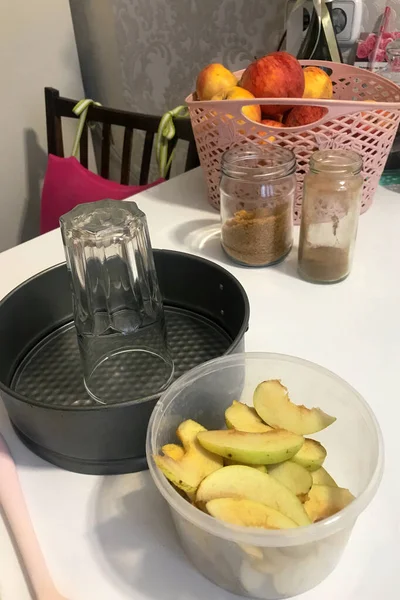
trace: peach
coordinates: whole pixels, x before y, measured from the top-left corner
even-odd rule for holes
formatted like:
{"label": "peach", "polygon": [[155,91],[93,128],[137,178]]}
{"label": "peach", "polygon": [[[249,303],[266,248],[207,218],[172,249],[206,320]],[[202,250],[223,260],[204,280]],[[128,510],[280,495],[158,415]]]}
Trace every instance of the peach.
{"label": "peach", "polygon": [[[270,119],[262,119],[261,123],[270,127],[274,127],[283,128],[286,126],[281,122],[280,122]],[[271,143],[275,141],[277,139],[273,136],[269,136],[266,141]],[[260,137],[264,137],[269,134],[265,131],[259,131],[258,134]],[[260,145],[264,145],[267,143],[264,141],[260,141],[259,143]]]}
{"label": "peach", "polygon": [[[250,92],[238,86],[236,86],[225,92],[220,92],[212,97],[211,100],[226,100],[249,99],[254,99],[254,95]],[[245,116],[252,121],[261,122],[261,109],[259,105],[250,105],[246,106],[243,106],[242,111]]]}
{"label": "peach", "polygon": [[237,79],[234,74],[221,64],[217,63],[211,63],[202,69],[198,75],[196,82],[196,95],[197,99],[202,101],[209,100],[217,94],[225,92],[237,85]]}
{"label": "peach", "polygon": [[[252,62],[244,72],[239,85],[249,91],[257,98],[287,98],[302,97],[304,90],[305,83],[303,70],[299,62],[295,57],[288,53],[283,51],[278,51],[265,56]],[[279,105],[266,105],[261,109],[270,116],[283,114],[290,107]]]}
{"label": "peach", "polygon": [[288,114],[285,119],[285,127],[298,127],[304,125],[313,123],[320,120],[327,112],[327,109],[322,107],[316,106],[305,106],[301,105],[293,108]]}
{"label": "peach", "polygon": [[305,87],[303,95],[304,98],[320,98],[331,99],[333,96],[333,84],[328,74],[322,69],[318,67],[311,66],[303,69],[305,81]]}
{"label": "peach", "polygon": [[285,127],[285,126],[282,122],[270,119],[262,119],[261,122],[263,124],[272,127]]}

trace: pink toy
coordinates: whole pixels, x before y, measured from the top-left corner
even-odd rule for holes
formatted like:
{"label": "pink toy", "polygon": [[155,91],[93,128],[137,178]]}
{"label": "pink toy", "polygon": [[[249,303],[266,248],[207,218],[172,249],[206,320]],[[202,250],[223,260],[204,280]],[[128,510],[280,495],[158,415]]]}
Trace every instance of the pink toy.
{"label": "pink toy", "polygon": [[3,510],[9,524],[35,594],[35,600],[66,600],[57,590],[48,570],[29,516],[15,465],[4,439],[0,433],[0,505]]}

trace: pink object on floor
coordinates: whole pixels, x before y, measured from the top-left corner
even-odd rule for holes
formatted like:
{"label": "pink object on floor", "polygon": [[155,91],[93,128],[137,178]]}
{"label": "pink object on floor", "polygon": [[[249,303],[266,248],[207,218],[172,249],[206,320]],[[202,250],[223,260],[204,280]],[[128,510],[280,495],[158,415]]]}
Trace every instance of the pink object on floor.
{"label": "pink object on floor", "polygon": [[20,484],[16,466],[4,439],[0,433],[0,506],[3,511],[11,530],[37,600],[67,600],[57,590],[49,572],[31,521]]}
{"label": "pink object on floor", "polygon": [[40,223],[40,234],[45,233],[59,227],[59,217],[68,212],[79,204],[106,199],[122,200],[166,181],[161,178],[150,184],[144,185],[125,185],[107,180],[83,167],[75,157],[61,158],[50,154],[42,192]]}

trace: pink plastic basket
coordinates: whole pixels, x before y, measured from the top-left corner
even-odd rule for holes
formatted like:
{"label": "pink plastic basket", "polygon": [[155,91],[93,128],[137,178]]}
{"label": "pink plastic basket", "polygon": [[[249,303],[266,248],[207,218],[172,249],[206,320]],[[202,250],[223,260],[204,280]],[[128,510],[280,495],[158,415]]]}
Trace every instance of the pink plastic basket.
{"label": "pink plastic basket", "polygon": [[[309,159],[312,153],[320,149],[340,148],[351,149],[360,153],[364,160],[363,168],[364,184],[361,213],[370,206],[399,125],[400,115],[400,87],[379,75],[348,65],[319,61],[300,61],[303,66],[322,66],[331,69],[334,93],[334,100],[309,99],[268,99],[209,101],[195,101],[192,95],[186,97],[201,164],[207,178],[209,203],[218,210],[220,201],[219,194],[220,166],[222,154],[231,146],[250,143],[260,147],[271,135],[275,138],[274,142],[290,149],[296,154],[298,186],[294,217],[295,223],[299,223],[301,213],[302,187],[304,176],[308,169]],[[322,106],[327,109],[326,115],[316,123],[299,127],[283,128],[269,127],[250,120],[242,113],[242,107],[250,104],[269,104]],[[375,100],[373,111],[365,100]],[[237,71],[236,75],[239,79],[243,71]]]}

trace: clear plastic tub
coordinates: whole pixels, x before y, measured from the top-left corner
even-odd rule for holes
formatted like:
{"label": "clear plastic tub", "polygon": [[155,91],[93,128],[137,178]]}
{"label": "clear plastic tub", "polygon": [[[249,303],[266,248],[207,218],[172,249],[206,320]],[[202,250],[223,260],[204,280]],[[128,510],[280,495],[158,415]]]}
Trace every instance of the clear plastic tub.
{"label": "clear plastic tub", "polygon": [[[163,394],[152,415],[147,433],[147,456],[151,475],[160,492],[169,504],[174,522],[187,555],[201,573],[216,584],[238,595],[270,600],[290,597],[312,589],[336,567],[357,518],[367,506],[377,491],[383,471],[383,442],[378,424],[370,408],[360,395],[342,379],[325,369],[307,361],[284,355],[261,353],[226,356],[197,367],[179,379]],[[196,419],[207,428],[224,428],[224,412],[234,398],[251,405],[253,392],[258,383],[269,378],[280,379],[287,386],[292,400],[309,407],[316,406],[337,417],[337,421],[325,430],[312,436],[327,447],[328,455],[324,465],[340,485],[348,488],[357,498],[342,511],[328,519],[312,525],[288,530],[271,531],[227,525],[202,512],[179,495],[155,465],[152,456],[160,451],[162,445],[176,440],[175,431],[179,423],[188,418]]]}

